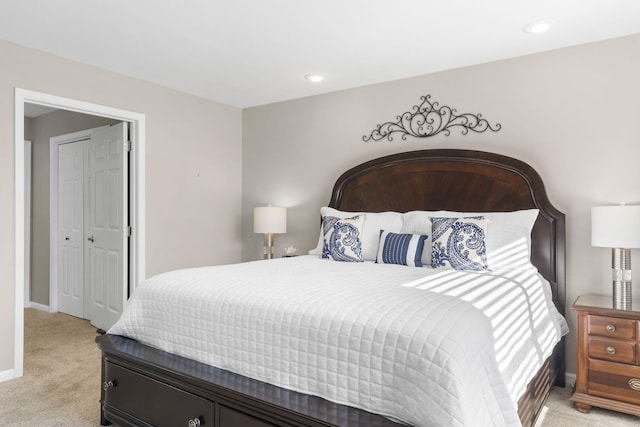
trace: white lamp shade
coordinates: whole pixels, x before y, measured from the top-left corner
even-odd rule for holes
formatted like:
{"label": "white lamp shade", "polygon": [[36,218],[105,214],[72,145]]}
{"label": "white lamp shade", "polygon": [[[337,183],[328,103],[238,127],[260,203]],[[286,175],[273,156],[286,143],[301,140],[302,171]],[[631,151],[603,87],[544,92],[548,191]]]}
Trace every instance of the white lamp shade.
{"label": "white lamp shade", "polygon": [[640,206],[634,205],[618,205],[614,206],[608,206],[592,207],[592,236],[591,238],[592,246],[615,248],[640,248]]}
{"label": "white lamp shade", "polygon": [[286,229],[287,217],[286,208],[282,207],[266,206],[268,207],[258,207],[254,208],[254,233],[286,233]]}

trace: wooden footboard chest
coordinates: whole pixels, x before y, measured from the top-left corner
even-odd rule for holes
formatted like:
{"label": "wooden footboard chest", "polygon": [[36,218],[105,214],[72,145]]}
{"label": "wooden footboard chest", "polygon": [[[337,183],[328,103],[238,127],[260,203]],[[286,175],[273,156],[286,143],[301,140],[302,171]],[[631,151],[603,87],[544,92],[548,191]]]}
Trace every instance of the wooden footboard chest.
{"label": "wooden footboard chest", "polygon": [[146,346],[127,338],[110,335],[101,335],[96,340],[103,354],[102,361],[101,426],[113,423],[123,426],[165,426],[266,427],[281,426],[285,427],[350,426],[397,427],[402,426],[384,417],[350,407],[333,403],[314,396],[300,394]]}

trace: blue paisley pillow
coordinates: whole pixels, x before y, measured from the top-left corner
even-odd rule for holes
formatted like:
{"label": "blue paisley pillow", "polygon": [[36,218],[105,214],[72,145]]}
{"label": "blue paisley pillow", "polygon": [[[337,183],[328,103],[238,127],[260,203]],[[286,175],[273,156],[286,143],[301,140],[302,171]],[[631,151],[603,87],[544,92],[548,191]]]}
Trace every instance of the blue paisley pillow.
{"label": "blue paisley pillow", "polygon": [[323,245],[322,258],[328,258],[336,261],[353,262],[364,262],[361,239],[362,231],[365,215],[363,214],[348,218],[342,219],[335,217],[327,216],[323,217]]}
{"label": "blue paisley pillow", "polygon": [[431,264],[433,268],[452,268],[458,270],[473,270],[477,271],[488,270],[486,247],[485,242],[489,220],[483,216],[454,218],[446,217],[432,217],[432,255]]}

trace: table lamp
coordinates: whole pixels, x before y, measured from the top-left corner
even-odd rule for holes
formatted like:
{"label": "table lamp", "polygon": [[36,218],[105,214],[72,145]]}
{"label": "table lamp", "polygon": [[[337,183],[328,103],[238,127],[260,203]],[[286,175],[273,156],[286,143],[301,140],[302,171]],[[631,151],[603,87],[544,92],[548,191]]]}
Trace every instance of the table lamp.
{"label": "table lamp", "polygon": [[254,208],[254,233],[263,233],[264,237],[264,259],[272,259],[273,257],[274,234],[281,233],[286,233],[286,227],[287,217],[286,208],[282,207],[275,207],[270,205],[265,207],[258,207]]}
{"label": "table lamp", "polygon": [[593,247],[612,247],[613,307],[619,309],[630,309],[632,300],[631,277],[631,248],[640,248],[640,206],[620,204],[621,205],[592,207],[591,211],[592,217],[592,234],[591,241]]}

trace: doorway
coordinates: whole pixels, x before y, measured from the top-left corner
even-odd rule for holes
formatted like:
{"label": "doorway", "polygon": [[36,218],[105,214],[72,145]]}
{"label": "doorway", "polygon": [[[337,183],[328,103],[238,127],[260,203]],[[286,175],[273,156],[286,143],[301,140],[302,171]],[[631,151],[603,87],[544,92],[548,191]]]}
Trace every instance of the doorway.
{"label": "doorway", "polygon": [[145,167],[145,115],[138,113],[23,89],[15,88],[14,151],[15,209],[14,213],[15,227],[15,266],[14,361],[12,378],[23,376],[24,334],[25,238],[25,197],[24,160],[25,156],[24,143],[24,104],[28,103],[91,115],[105,117],[129,123],[131,140],[130,171],[129,223],[131,227],[131,234],[128,258],[129,262],[128,285],[127,294],[131,293],[137,284],[145,278]]}

